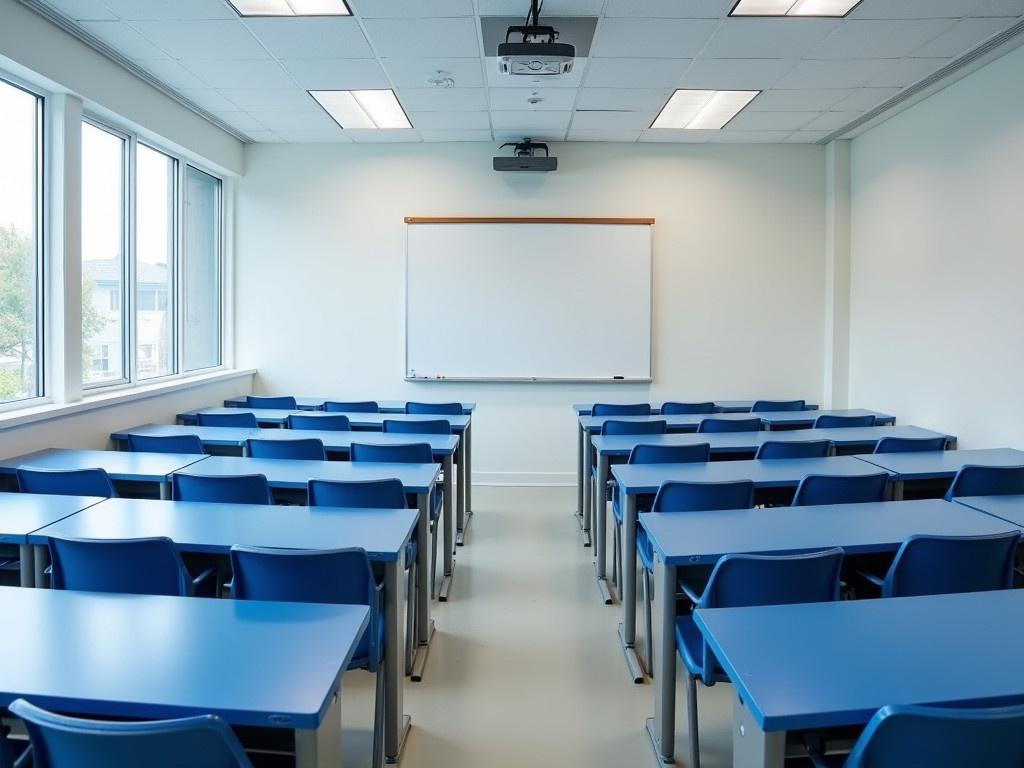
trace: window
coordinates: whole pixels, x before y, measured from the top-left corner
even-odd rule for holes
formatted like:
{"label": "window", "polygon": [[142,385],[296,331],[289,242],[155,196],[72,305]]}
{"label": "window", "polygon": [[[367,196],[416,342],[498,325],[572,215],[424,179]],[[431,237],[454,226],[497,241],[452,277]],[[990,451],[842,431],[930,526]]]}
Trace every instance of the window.
{"label": "window", "polygon": [[41,126],[42,98],[0,79],[0,222],[0,404],[42,396],[41,293],[41,240],[40,236],[41,162]]}
{"label": "window", "polygon": [[164,376],[175,372],[174,353],[175,327],[173,314],[168,311],[174,286],[174,268],[176,253],[176,225],[175,218],[177,161],[163,153],[139,143],[136,154],[136,261],[135,265],[137,373],[139,379]]}
{"label": "window", "polygon": [[184,236],[184,370],[189,371],[218,366],[221,361],[221,180],[189,166],[186,170]]}
{"label": "window", "polygon": [[82,340],[84,360],[92,360],[92,365],[83,365],[83,384],[87,386],[125,380],[124,342],[126,329],[124,304],[121,300],[124,284],[126,229],[126,138],[87,122],[82,127]]}

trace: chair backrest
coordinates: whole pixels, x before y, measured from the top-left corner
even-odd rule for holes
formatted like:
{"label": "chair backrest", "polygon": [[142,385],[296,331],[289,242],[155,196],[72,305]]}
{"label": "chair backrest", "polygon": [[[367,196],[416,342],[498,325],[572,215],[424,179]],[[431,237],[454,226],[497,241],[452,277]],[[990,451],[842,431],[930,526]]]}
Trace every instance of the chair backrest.
{"label": "chair backrest", "polygon": [[323,441],[318,438],[303,438],[299,439],[250,439],[246,441],[249,456],[253,458],[270,459],[313,460],[327,460]]}
{"label": "chair backrest", "polygon": [[875,425],[875,416],[870,414],[862,416],[848,416],[828,414],[824,414],[817,417],[814,423],[814,428],[849,428],[870,427]]}
{"label": "chair backrest", "polygon": [[324,410],[328,412],[370,413],[378,413],[380,409],[377,401],[325,401],[324,406]]}
{"label": "chair backrest", "polygon": [[671,401],[663,403],[660,410],[662,415],[678,415],[709,414],[714,413],[715,406],[714,402],[675,402]]}
{"label": "chair backrest", "polygon": [[246,399],[247,408],[260,409],[270,409],[297,410],[297,405],[296,398],[292,396],[261,396],[249,395]]}
{"label": "chair backrest", "polygon": [[349,418],[343,414],[321,415],[291,414],[288,418],[288,428],[295,430],[316,430],[339,431],[351,431],[351,426]]}
{"label": "chair backrest", "polygon": [[420,402],[413,402],[411,401],[406,403],[405,410],[406,414],[447,415],[463,415],[463,406],[461,402],[434,403]]}
{"label": "chair backrest", "polygon": [[668,481],[661,484],[652,506],[653,512],[680,512],[714,510],[748,509],[753,507],[754,489],[753,481],[747,480],[715,482]]}
{"label": "chair backrest", "polygon": [[767,400],[756,400],[751,409],[752,413],[787,411],[801,411],[805,410],[806,400],[787,400],[783,401]]}
{"label": "chair backrest", "polygon": [[908,537],[901,546],[886,576],[882,591],[884,597],[908,596],[986,591],[1010,588],[1013,584],[1013,563],[1020,536],[1019,531],[1010,533],[978,536],[942,536],[916,535]]}
{"label": "chair backrest", "polygon": [[273,499],[266,477],[260,474],[221,476],[206,476],[175,472],[172,476],[172,499],[180,501],[252,504],[273,504]]}
{"label": "chair backrest", "polygon": [[127,434],[127,442],[129,451],[134,452],[191,454],[205,454],[200,438],[194,434],[169,435],[163,436]]}
{"label": "chair backrest", "polygon": [[401,509],[407,507],[406,493],[402,482],[394,477],[389,479],[357,481],[309,480],[307,484],[308,500],[309,506],[321,506],[359,508]]}
{"label": "chair backrest", "polygon": [[833,448],[833,442],[828,440],[788,441],[768,440],[760,445],[755,455],[755,459],[785,459],[825,457],[831,455]]}
{"label": "chair backrest", "polygon": [[32,748],[32,763],[35,768],[107,768],[111,766],[146,766],[150,768],[252,768],[252,764],[235,734],[224,721],[211,714],[180,719],[136,722],[100,721],[64,716],[41,709],[22,699],[15,699],[8,707],[9,711],[25,723]]}
{"label": "chair backrest", "polygon": [[450,422],[446,420],[428,420],[408,421],[392,419],[383,419],[383,432],[388,433],[421,434],[451,435],[452,431]]}
{"label": "chair backrest", "polygon": [[629,464],[698,463],[710,461],[710,446],[707,442],[684,445],[635,445],[631,451],[628,460]]}
{"label": "chair backrest", "polygon": [[428,443],[415,443],[396,445],[376,445],[352,443],[350,450],[350,461],[357,461],[401,463],[434,463],[432,449]]}
{"label": "chair backrest", "polygon": [[191,580],[171,539],[164,537],[134,539],[104,540],[49,538],[49,547],[52,564],[51,582],[52,588],[82,591],[159,595],[186,596],[192,593]]}
{"label": "chair backrest", "polygon": [[762,423],[760,418],[732,419],[711,418],[703,419],[700,423],[697,430],[698,433],[725,433],[759,431]]}
{"label": "chair backrest", "polygon": [[591,412],[593,416],[626,416],[651,415],[651,407],[649,403],[620,404],[606,403],[595,403],[592,407]]}
{"label": "chair backrest", "polygon": [[916,452],[943,451],[946,446],[946,438],[942,436],[931,438],[884,437],[878,441],[873,454]]}
{"label": "chair backrest", "polygon": [[889,477],[887,473],[848,476],[842,475],[820,475],[810,474],[803,477],[798,486],[792,504],[798,506],[876,502],[885,501]]}
{"label": "chair backrest", "polygon": [[93,496],[109,498],[117,497],[112,482],[104,469],[98,468],[62,470],[58,469],[35,468],[28,466],[20,466],[16,470],[19,489],[24,493],[81,496]]}
{"label": "chair backrest", "polygon": [[248,411],[241,411],[237,413],[206,413],[200,412],[196,413],[197,425],[207,427],[227,427],[250,428],[254,429],[259,427],[256,415]]}
{"label": "chair backrest", "polygon": [[667,430],[667,422],[663,420],[639,421],[623,421],[609,420],[602,423],[601,430],[601,436],[611,436],[618,435],[623,436],[636,435],[665,434]]}
{"label": "chair backrest", "polygon": [[926,766],[930,768],[960,768],[971,765],[987,768],[1018,768],[1024,764],[1024,706],[967,709],[903,705],[882,707],[871,719],[854,746],[845,764],[845,768],[909,768],[913,766]]}
{"label": "chair backrest", "polygon": [[990,495],[1024,495],[1024,466],[1001,467],[976,465],[965,465],[957,473],[945,497],[948,501],[955,497]]}

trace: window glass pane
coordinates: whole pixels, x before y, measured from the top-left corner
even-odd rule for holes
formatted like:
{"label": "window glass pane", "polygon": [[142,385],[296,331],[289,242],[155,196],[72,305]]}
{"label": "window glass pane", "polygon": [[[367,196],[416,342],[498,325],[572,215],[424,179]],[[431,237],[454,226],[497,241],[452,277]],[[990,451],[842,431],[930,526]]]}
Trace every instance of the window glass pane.
{"label": "window glass pane", "polygon": [[124,139],[88,123],[82,123],[82,315],[83,383],[93,384],[125,378],[124,365],[124,292],[123,288],[124,258]]}
{"label": "window glass pane", "polygon": [[138,379],[145,379],[174,373],[174,331],[172,314],[168,312],[169,298],[173,289],[173,270],[175,245],[174,207],[175,171],[176,162],[172,158],[142,144],[138,144],[136,174],[136,319],[137,367]]}
{"label": "window glass pane", "polygon": [[0,404],[41,395],[38,367],[39,358],[37,216],[38,184],[39,98],[0,80]]}
{"label": "window glass pane", "polygon": [[184,267],[184,368],[189,371],[216,366],[221,362],[220,298],[221,294],[220,264],[221,214],[221,180],[188,166],[186,173]]}

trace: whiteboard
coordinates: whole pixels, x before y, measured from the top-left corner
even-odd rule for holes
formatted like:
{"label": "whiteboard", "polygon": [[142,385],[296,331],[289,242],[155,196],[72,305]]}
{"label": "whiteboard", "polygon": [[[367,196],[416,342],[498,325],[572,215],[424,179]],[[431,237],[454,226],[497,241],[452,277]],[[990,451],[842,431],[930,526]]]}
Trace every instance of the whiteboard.
{"label": "whiteboard", "polygon": [[410,380],[595,381],[650,381],[651,371],[652,229],[650,223],[411,223],[407,225],[406,282],[406,378]]}

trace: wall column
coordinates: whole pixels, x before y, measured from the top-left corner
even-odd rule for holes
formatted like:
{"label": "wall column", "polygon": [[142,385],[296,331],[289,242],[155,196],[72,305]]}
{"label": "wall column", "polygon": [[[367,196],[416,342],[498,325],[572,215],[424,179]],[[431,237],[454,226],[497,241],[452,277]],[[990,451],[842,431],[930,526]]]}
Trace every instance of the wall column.
{"label": "wall column", "polygon": [[850,172],[850,140],[836,140],[826,145],[826,204],[825,301],[824,408],[849,408],[850,260],[851,247],[850,204],[851,177]]}

